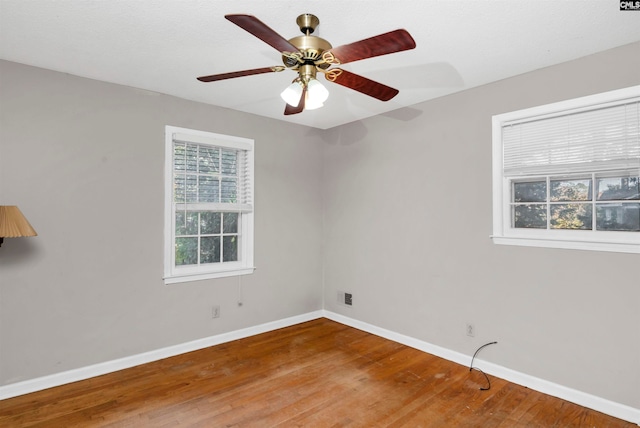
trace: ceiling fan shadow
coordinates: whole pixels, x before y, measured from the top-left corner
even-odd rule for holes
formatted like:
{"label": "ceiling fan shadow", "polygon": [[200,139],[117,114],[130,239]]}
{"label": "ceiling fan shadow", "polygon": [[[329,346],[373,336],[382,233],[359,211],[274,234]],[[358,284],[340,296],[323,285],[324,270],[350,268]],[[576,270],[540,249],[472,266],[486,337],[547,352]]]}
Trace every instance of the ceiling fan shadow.
{"label": "ceiling fan shadow", "polygon": [[379,115],[389,118],[401,121],[407,122],[415,119],[421,115],[423,111],[415,108],[409,107],[402,107],[397,109],[382,113]]}
{"label": "ceiling fan shadow", "polygon": [[[459,88],[464,86],[464,81],[455,68],[448,63],[440,62],[404,67],[398,67],[368,71],[355,71],[371,79],[395,88],[400,91],[397,97],[379,106],[381,109],[377,114],[397,120],[410,121],[421,115],[421,110],[409,106],[418,101],[414,93],[418,91],[422,92],[427,91],[437,93],[446,92],[453,88]],[[353,107],[370,110],[372,106],[371,101],[368,97],[352,96],[346,96]]]}
{"label": "ceiling fan shadow", "polygon": [[367,77],[383,82],[391,86],[397,84],[396,88],[400,90],[440,88],[458,88],[464,86],[464,81],[462,77],[458,72],[451,64],[444,62],[434,62],[436,63],[421,64],[412,66],[389,68],[381,70],[367,72]]}

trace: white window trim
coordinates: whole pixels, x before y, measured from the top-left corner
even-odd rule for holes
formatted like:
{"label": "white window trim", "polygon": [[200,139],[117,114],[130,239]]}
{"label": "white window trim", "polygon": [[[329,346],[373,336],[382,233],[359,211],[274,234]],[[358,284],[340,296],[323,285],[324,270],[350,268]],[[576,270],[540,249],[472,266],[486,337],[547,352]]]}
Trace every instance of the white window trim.
{"label": "white window trim", "polygon": [[542,117],[568,111],[579,111],[597,105],[615,102],[626,99],[640,96],[640,85],[627,88],[522,110],[493,116],[492,120],[493,200],[493,233],[491,237],[495,244],[538,247],[632,253],[640,253],[640,232],[623,232],[529,229],[515,228],[511,227],[510,199],[511,195],[511,179],[503,177],[503,157],[502,128],[505,123],[522,120],[533,117]]}
{"label": "white window trim", "polygon": [[[172,126],[165,126],[165,161],[164,182],[165,192],[164,227],[164,281],[166,285],[171,284],[241,275],[252,274],[255,269],[253,265],[254,243],[254,211],[242,213],[240,227],[243,235],[241,248],[240,261],[202,266],[175,267],[175,253],[173,243],[173,231],[175,231],[175,219],[173,215],[173,149],[174,133],[181,140],[193,142],[247,150],[247,161],[254,172],[254,140],[245,138],[224,135]],[[253,179],[249,191],[253,195]]]}

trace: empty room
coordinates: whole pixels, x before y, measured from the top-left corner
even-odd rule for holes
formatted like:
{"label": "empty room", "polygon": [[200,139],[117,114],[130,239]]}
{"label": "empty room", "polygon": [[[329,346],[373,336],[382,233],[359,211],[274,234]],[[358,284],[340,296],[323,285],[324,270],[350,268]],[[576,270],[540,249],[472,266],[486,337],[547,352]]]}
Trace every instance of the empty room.
{"label": "empty room", "polygon": [[634,427],[640,425],[640,2],[608,0],[563,1],[431,0],[369,1],[172,1],[0,0],[0,427]]}

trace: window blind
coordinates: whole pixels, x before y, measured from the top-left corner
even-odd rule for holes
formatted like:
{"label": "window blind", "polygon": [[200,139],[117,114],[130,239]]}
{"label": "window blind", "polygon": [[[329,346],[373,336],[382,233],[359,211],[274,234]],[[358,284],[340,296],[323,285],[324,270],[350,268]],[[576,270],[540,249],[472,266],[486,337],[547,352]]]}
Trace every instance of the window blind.
{"label": "window blind", "polygon": [[623,169],[640,168],[640,98],[634,98],[615,105],[600,106],[575,112],[537,118],[530,118],[514,123],[503,124],[502,131],[503,155],[503,172],[505,177],[606,171]]}
{"label": "window blind", "polygon": [[209,210],[225,212],[249,212],[253,211],[251,188],[251,176],[249,169],[248,151],[240,146],[236,148],[231,148],[193,142],[191,138],[181,138],[174,134],[173,163],[174,200],[177,210]]}

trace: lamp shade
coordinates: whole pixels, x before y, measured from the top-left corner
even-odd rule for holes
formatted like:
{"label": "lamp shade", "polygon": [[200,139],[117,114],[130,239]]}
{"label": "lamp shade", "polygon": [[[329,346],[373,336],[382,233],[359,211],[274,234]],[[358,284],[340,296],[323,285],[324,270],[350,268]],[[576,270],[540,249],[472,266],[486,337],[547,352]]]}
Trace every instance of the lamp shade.
{"label": "lamp shade", "polygon": [[328,90],[315,78],[311,78],[305,83],[298,79],[285,89],[281,94],[282,99],[290,105],[294,107],[297,107],[301,98],[303,89],[303,85],[306,85],[307,89],[304,106],[305,110],[311,110],[319,108],[323,106],[329,94]]}
{"label": "lamp shade", "polygon": [[36,232],[21,212],[17,206],[0,206],[0,239],[8,237],[16,237],[37,236]]}
{"label": "lamp shade", "polygon": [[309,81],[307,86],[308,88],[308,99],[312,99],[314,103],[323,104],[327,99],[329,95],[328,91],[318,80],[314,78]]}
{"label": "lamp shade", "polygon": [[303,88],[301,83],[296,80],[290,85],[281,93],[281,97],[285,102],[293,107],[297,107],[299,103],[301,97]]}

